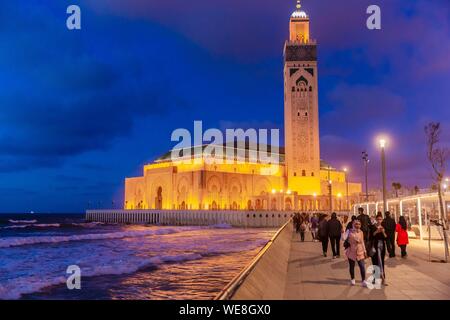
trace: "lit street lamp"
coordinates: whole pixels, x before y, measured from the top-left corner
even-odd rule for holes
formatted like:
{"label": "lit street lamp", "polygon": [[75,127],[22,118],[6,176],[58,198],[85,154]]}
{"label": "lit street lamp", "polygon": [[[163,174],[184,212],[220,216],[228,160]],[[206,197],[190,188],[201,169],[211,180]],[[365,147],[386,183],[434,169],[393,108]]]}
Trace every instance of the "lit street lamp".
{"label": "lit street lamp", "polygon": [[330,214],[331,214],[333,210],[332,197],[332,187],[331,172],[331,168],[329,164],[328,169],[328,179],[329,195],[330,207],[329,205],[330,210]]}
{"label": "lit street lamp", "polygon": [[346,209],[349,210],[350,210],[349,203],[349,187],[348,174],[348,170],[345,166],[343,169],[343,170],[345,174],[346,186]]}
{"label": "lit street lamp", "polygon": [[365,151],[363,151],[362,154],[362,158],[364,163],[365,175],[365,180],[366,198],[366,202],[370,201],[369,200],[368,187],[368,164],[370,160],[369,161],[368,153]]}
{"label": "lit street lamp", "polygon": [[386,190],[386,171],[385,156],[385,152],[386,140],[385,139],[381,139],[380,138],[379,143],[381,150],[382,173],[382,177],[383,195],[383,208],[384,212],[388,211],[387,205]]}

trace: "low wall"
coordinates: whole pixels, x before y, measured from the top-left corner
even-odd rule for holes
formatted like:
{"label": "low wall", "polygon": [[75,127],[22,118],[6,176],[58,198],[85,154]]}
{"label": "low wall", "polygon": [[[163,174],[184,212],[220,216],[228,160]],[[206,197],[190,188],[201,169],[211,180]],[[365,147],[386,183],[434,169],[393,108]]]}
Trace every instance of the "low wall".
{"label": "low wall", "polygon": [[261,251],[249,266],[248,266],[223,289],[216,299],[219,300],[281,300],[284,296],[290,251],[293,229],[292,220],[288,220],[285,224]]}
{"label": "low wall", "polygon": [[203,225],[228,224],[237,227],[280,227],[290,218],[293,212],[287,211],[236,211],[188,210],[184,211],[178,210],[86,210],[86,221],[93,221],[111,223],[136,224],[173,225]]}

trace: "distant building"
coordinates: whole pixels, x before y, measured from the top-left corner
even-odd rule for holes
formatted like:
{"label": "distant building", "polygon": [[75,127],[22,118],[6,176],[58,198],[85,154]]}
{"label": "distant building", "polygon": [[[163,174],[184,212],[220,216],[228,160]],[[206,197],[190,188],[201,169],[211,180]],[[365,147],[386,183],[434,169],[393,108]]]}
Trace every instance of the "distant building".
{"label": "distant building", "polygon": [[[169,152],[150,164],[144,166],[143,176],[125,179],[125,209],[156,209],[255,210],[300,210],[304,211],[329,210],[346,210],[359,200],[362,184],[347,182],[346,173],[333,167],[320,159],[317,52],[316,42],[309,37],[309,18],[297,1],[297,8],[290,17],[290,36],[284,46],[284,95],[285,147],[278,150],[279,162],[273,171],[273,164],[250,160],[248,154],[252,150],[247,143],[241,151],[236,143],[232,148],[234,154],[244,150],[245,159],[243,163],[237,160],[233,163],[208,163],[203,156],[188,164],[172,161]],[[190,157],[192,149],[183,150]],[[331,184],[332,194],[331,198],[329,190]],[[262,145],[255,146],[259,151]]]}

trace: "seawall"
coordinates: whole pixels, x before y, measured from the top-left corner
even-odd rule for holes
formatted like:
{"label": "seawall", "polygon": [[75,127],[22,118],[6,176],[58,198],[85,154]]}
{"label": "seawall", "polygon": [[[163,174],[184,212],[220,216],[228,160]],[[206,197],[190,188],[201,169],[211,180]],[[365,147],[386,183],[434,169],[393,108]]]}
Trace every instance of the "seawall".
{"label": "seawall", "polygon": [[275,235],[258,254],[249,265],[226,286],[216,298],[218,300],[281,300],[284,296],[290,251],[293,228],[292,220],[289,219],[278,231]]}
{"label": "seawall", "polygon": [[293,211],[239,211],[221,210],[217,211],[209,210],[187,210],[185,211],[177,210],[86,210],[86,220],[91,221],[111,223],[138,224],[173,225],[174,226],[181,225],[204,225],[227,224],[236,227],[281,227],[291,216]]}

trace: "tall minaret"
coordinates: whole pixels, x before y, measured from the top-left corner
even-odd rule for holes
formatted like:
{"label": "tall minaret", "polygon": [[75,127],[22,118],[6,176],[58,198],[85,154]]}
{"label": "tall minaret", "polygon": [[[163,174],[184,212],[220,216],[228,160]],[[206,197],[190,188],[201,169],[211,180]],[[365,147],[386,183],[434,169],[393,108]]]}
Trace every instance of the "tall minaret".
{"label": "tall minaret", "polygon": [[321,191],[320,184],[320,161],[318,109],[317,53],[315,41],[310,39],[309,30],[309,18],[305,12],[301,10],[301,3],[297,0],[297,6],[290,19],[290,39],[285,43],[284,54],[284,87],[285,107],[284,111],[285,123],[285,159],[288,188],[302,195],[320,195]]}

